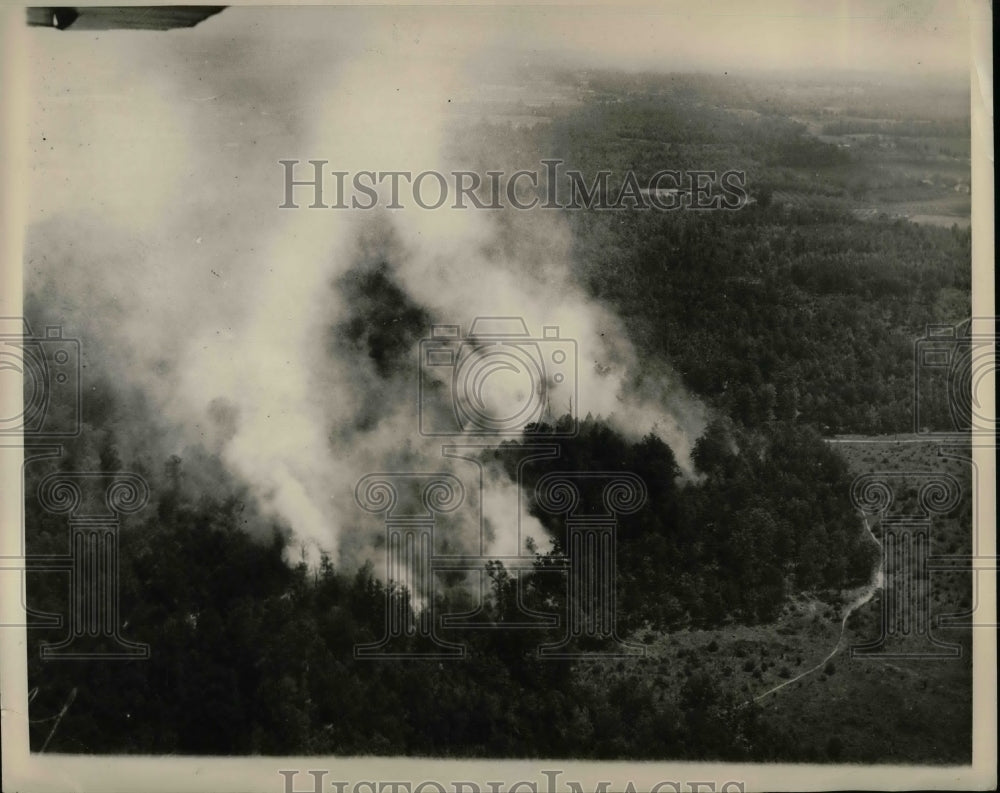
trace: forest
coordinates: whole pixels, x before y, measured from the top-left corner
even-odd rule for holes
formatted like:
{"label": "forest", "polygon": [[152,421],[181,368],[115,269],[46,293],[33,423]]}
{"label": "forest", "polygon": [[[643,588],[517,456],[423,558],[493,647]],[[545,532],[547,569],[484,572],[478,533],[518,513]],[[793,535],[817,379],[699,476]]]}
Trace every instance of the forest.
{"label": "forest", "polygon": [[[558,459],[529,469],[528,489],[549,470],[630,471],[645,480],[649,498],[638,512],[621,518],[618,529],[618,631],[630,640],[772,623],[791,600],[806,593],[830,604],[869,578],[878,554],[849,502],[851,474],[829,435],[903,433],[913,431],[913,346],[928,322],[958,322],[970,314],[970,230],[919,224],[884,214],[860,220],[852,203],[899,176],[879,166],[877,149],[845,148],[820,140],[798,119],[804,100],[762,90],[750,99],[720,79],[591,74],[582,103],[529,130],[483,123],[481,139],[505,138],[589,174],[604,169],[647,176],[662,168],[746,171],[751,204],[733,212],[569,212],[576,278],[621,318],[640,356],[669,363],[712,416],[693,449],[694,476],[682,477],[674,450],[654,434],[630,440],[598,416],[586,416]],[[136,471],[150,483],[150,505],[125,521],[120,539],[121,613],[127,638],[153,648],[145,662],[50,661],[39,653],[54,631],[36,626],[28,634],[32,748],[75,753],[419,755],[423,756],[771,760],[838,759],[842,749],[796,743],[794,723],[773,719],[747,696],[713,676],[694,653],[673,665],[651,658],[597,662],[538,658],[533,648],[555,633],[451,629],[470,649],[464,661],[359,662],[352,648],[384,634],[387,598],[411,610],[410,594],[379,579],[372,562],[352,570],[324,557],[318,569],[296,563],[292,528],[275,521],[265,539],[248,527],[263,520],[248,488],[198,446],[156,460],[121,442],[127,425],[156,436],[159,418],[121,384],[93,373],[84,392],[82,434],[66,443],[62,459],[27,466],[25,515],[29,554],[66,553],[65,518],[43,510],[35,491],[50,470]],[[538,539],[534,570],[513,573],[492,562],[483,570],[491,585],[477,620],[500,627],[519,596],[540,611],[557,609],[568,596],[548,562],[561,551],[562,524],[535,509],[555,545],[549,552]],[[68,594],[63,576],[29,573],[28,605],[39,612],[65,613]],[[890,123],[826,120],[827,132],[862,131],[917,135],[925,128],[904,102]],[[491,454],[514,482],[517,447],[556,432],[567,417],[530,426]],[[637,665],[649,685],[594,686],[590,677],[600,663]],[[351,299],[383,307],[401,292],[386,266]],[[354,325],[332,329],[378,358],[399,339]],[[433,613],[465,612],[476,605],[469,588],[457,584],[440,590]],[[33,327],[47,324],[46,295],[35,292],[25,306]],[[967,119],[936,119],[928,134],[967,133]],[[828,197],[821,207],[782,201],[790,190]],[[377,315],[386,328],[423,319],[401,303],[400,317]],[[667,696],[657,681],[664,675],[681,675],[678,696]],[[68,700],[73,701],[53,734],[53,721]],[[907,758],[904,745],[885,761]]]}

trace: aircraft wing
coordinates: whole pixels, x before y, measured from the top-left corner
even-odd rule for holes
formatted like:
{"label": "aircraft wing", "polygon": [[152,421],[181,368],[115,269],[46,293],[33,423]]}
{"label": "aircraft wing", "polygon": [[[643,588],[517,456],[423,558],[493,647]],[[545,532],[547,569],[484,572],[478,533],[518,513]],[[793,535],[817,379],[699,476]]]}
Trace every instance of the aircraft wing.
{"label": "aircraft wing", "polygon": [[104,30],[123,29],[168,30],[178,28],[192,27],[223,10],[226,6],[195,6],[72,7],[27,7],[27,25],[51,27],[63,30],[71,27],[75,30]]}

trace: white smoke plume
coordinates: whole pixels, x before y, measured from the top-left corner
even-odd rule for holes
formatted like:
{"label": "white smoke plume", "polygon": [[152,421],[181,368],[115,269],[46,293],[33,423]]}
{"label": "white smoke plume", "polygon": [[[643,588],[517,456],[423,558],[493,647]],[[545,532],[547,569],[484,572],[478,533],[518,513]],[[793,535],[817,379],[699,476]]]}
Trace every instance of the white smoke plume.
{"label": "white smoke plume", "polygon": [[[662,361],[640,361],[615,314],[589,297],[574,279],[570,233],[565,219],[550,211],[422,210],[403,192],[401,210],[276,209],[284,196],[280,159],[327,159],[329,171],[449,171],[468,166],[452,145],[465,133],[457,99],[474,96],[481,68],[509,77],[508,36],[472,22],[457,31],[408,11],[396,10],[397,21],[343,8],[335,18],[314,9],[254,24],[262,10],[238,9],[213,18],[195,31],[173,34],[110,33],[73,39],[40,32],[33,41],[39,107],[33,118],[34,172],[26,281],[64,314],[66,326],[83,337],[91,366],[143,391],[172,431],[169,452],[200,443],[250,486],[266,512],[289,525],[315,561],[319,549],[350,565],[377,554],[371,519],[354,504],[354,484],[371,471],[450,470],[467,478],[471,466],[441,456],[442,440],[418,433],[419,336],[401,332],[386,371],[363,349],[365,335],[386,330],[368,311],[366,283],[387,284],[417,319],[452,324],[467,330],[478,316],[522,317],[534,339],[549,325],[576,343],[578,387],[553,389],[549,414],[594,414],[635,439],[653,430],[674,449],[682,468],[704,423],[703,412]],[[488,553],[519,553],[526,536],[543,537],[543,528],[518,510],[516,486],[487,470],[482,508]],[[446,539],[467,553],[479,548],[468,510],[448,521]],[[336,48],[320,33],[339,24]],[[523,167],[537,167],[539,151]]]}

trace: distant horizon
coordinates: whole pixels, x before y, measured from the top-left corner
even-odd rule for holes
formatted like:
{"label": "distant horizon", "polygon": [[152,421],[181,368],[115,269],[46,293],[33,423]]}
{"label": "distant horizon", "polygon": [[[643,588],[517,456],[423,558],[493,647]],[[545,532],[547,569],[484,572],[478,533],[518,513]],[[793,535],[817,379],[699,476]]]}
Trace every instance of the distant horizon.
{"label": "distant horizon", "polygon": [[[831,0],[817,3],[804,0],[777,0],[765,6],[734,0],[716,0],[697,8],[675,0],[654,4],[567,7],[537,4],[515,6],[479,4],[420,6],[351,5],[347,6],[282,6],[278,15],[269,7],[232,5],[190,29],[151,34],[132,31],[86,31],[86,38],[106,38],[112,46],[120,40],[126,48],[151,36],[206,41],[237,37],[245,41],[294,41],[298,47],[323,44],[328,54],[387,45],[412,55],[444,55],[488,64],[494,56],[506,62],[510,56],[567,68],[610,69],[626,71],[840,75],[873,74],[913,79],[968,76],[971,20],[978,10],[974,4],[923,0],[902,4],[893,0]],[[78,36],[73,29],[48,31],[45,35]],[[334,29],[315,20],[339,16]]]}

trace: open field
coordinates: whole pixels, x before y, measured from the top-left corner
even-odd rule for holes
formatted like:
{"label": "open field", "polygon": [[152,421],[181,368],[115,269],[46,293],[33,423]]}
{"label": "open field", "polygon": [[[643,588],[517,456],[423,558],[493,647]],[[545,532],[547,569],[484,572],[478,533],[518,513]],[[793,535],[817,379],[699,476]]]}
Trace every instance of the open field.
{"label": "open field", "polygon": [[[647,692],[655,707],[668,709],[682,697],[687,682],[704,673],[737,703],[753,700],[766,711],[768,724],[791,737],[784,758],[797,761],[967,763],[971,734],[971,691],[970,630],[934,628],[938,640],[957,644],[963,649],[959,658],[851,658],[849,647],[874,642],[881,634],[882,590],[848,619],[841,638],[843,610],[857,592],[819,592],[803,594],[790,603],[773,623],[753,626],[733,625],[714,630],[657,634],[651,631],[631,637],[647,645],[647,658],[634,661],[588,662],[585,674],[595,690],[633,689]],[[832,439],[856,475],[878,472],[905,473],[937,472],[953,474],[963,486],[963,498],[955,515],[933,522],[932,553],[968,553],[970,548],[969,466],[959,461],[940,457],[938,443],[901,435],[873,437],[841,437]],[[933,573],[931,619],[969,607],[971,586],[968,574]],[[765,693],[819,665],[814,671],[772,693]]]}

